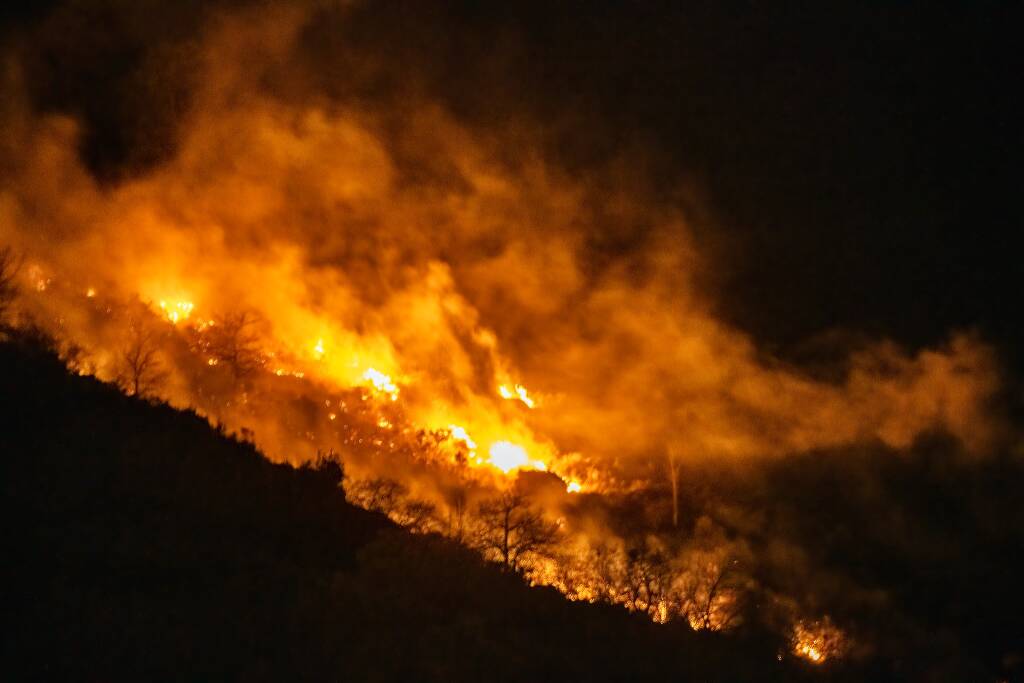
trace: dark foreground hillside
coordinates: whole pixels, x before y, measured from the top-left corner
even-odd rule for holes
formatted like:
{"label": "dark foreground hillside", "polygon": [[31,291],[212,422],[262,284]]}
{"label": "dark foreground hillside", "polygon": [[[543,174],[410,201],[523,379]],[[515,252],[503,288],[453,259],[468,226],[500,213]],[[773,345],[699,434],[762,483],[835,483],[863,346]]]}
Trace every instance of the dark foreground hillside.
{"label": "dark foreground hillside", "polygon": [[678,626],[658,626],[616,608],[567,602],[551,589],[532,589],[443,539],[407,535],[381,517],[347,505],[337,488],[341,473],[335,465],[296,469],[267,462],[250,446],[219,434],[197,416],[125,397],[106,384],[69,374],[52,355],[26,343],[0,343],[0,426],[5,506],[3,676],[4,680],[349,680],[358,681],[795,680],[812,676],[800,663],[775,659],[782,644],[765,635],[723,636],[696,634]]}

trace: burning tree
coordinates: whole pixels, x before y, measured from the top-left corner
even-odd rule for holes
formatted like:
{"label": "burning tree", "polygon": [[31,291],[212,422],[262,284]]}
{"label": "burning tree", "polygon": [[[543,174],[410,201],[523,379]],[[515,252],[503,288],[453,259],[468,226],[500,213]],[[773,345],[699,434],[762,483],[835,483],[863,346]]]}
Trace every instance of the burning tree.
{"label": "burning tree", "polygon": [[247,310],[236,313],[225,313],[214,320],[205,335],[204,348],[216,362],[223,363],[229,367],[236,383],[240,382],[262,367],[263,361],[259,346],[259,338],[254,328],[257,321],[256,316]]}
{"label": "burning tree", "polygon": [[154,394],[169,376],[159,358],[159,341],[157,335],[151,330],[140,325],[132,324],[130,331],[129,338],[125,346],[120,352],[117,384],[127,393],[134,396],[144,396]]}
{"label": "burning tree", "polygon": [[667,596],[672,580],[672,570],[668,558],[660,547],[649,538],[644,541],[632,544],[626,549],[623,578],[623,597],[629,610],[645,612],[657,621],[665,621],[667,617]]}
{"label": "burning tree", "polygon": [[525,569],[524,562],[533,556],[545,554],[557,538],[559,531],[558,525],[547,520],[539,509],[533,506],[525,495],[514,489],[502,493],[499,497],[483,502],[478,506],[471,543],[483,554],[497,560],[507,570],[519,573]]}

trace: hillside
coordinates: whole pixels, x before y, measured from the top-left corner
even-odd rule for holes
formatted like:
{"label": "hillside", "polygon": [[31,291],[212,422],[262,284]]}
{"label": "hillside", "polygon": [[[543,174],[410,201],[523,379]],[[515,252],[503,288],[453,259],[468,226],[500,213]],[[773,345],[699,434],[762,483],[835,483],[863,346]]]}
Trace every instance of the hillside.
{"label": "hillside", "polygon": [[723,636],[693,633],[683,626],[659,626],[616,607],[571,603],[552,590],[532,588],[441,538],[408,535],[381,516],[348,505],[338,489],[341,470],[331,463],[297,469],[268,462],[252,446],[215,431],[199,416],[129,398],[93,379],[69,374],[53,355],[27,342],[0,344],[0,414],[3,424],[4,500],[8,510],[4,573],[9,593],[3,637],[5,676],[12,680],[552,680],[791,680],[811,673],[790,661],[775,661],[781,644],[764,635]]}

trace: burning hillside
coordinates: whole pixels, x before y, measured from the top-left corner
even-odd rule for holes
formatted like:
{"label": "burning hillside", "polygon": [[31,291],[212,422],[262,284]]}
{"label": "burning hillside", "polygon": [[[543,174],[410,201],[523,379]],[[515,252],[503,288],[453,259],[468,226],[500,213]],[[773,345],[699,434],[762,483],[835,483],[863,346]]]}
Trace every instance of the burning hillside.
{"label": "burning hillside", "polygon": [[934,433],[948,435],[968,458],[983,458],[1000,444],[1006,430],[990,406],[1000,388],[994,351],[976,334],[951,330],[945,344],[912,352],[882,338],[855,346],[831,377],[815,375],[781,360],[721,316],[709,283],[717,265],[695,236],[708,219],[687,203],[666,201],[628,168],[630,155],[577,172],[551,157],[530,123],[483,129],[463,123],[429,93],[410,86],[401,102],[335,97],[319,88],[325,75],[309,57],[322,11],[311,5],[212,12],[197,34],[154,57],[153,74],[187,59],[189,96],[176,113],[168,152],[145,170],[99,180],[82,156],[85,123],[71,112],[40,111],[30,100],[34,85],[17,49],[6,56],[1,144],[0,243],[12,249],[9,269],[18,292],[5,314],[15,327],[40,329],[57,340],[69,366],[139,396],[190,409],[252,442],[272,460],[294,464],[335,457],[345,465],[347,497],[416,531],[456,537],[529,581],[555,586],[571,599],[619,603],[661,622],[683,619],[695,629],[731,629],[758,615],[790,639],[787,653],[817,663],[857,651],[823,602],[778,590],[759,576],[754,512],[697,504],[690,477],[706,466],[740,470],[796,454],[870,447],[900,455]]}

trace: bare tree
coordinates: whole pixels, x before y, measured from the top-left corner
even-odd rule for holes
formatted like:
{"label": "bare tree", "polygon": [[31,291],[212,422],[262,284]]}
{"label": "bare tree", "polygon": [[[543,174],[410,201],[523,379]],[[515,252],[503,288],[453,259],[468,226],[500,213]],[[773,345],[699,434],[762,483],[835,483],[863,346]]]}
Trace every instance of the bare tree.
{"label": "bare tree", "polygon": [[135,396],[153,395],[166,380],[168,375],[160,359],[159,342],[157,335],[152,331],[140,325],[133,324],[126,344],[120,353],[117,382],[126,393]]}
{"label": "bare tree", "polygon": [[540,510],[532,506],[528,498],[518,491],[511,490],[494,499],[481,503],[477,509],[472,544],[483,553],[499,561],[506,569],[517,573],[524,570],[524,560],[545,553],[557,538],[559,530],[558,525],[548,521]]}
{"label": "bare tree", "polygon": [[236,383],[251,375],[262,366],[263,360],[259,347],[259,338],[254,328],[257,321],[256,316],[247,310],[236,313],[226,313],[216,318],[206,332],[203,346],[213,359],[226,365],[230,368]]}
{"label": "bare tree", "polygon": [[667,610],[667,597],[672,578],[671,568],[667,558],[660,548],[653,544],[648,539],[633,544],[625,553],[624,581],[623,586],[626,605],[631,611],[643,611],[653,618],[660,619],[665,616],[661,610]]}
{"label": "bare tree", "polygon": [[675,586],[676,608],[695,630],[724,630],[735,624],[742,611],[742,576],[739,570],[738,561],[722,551],[697,550],[689,555]]}
{"label": "bare tree", "polygon": [[16,282],[17,275],[20,269],[21,261],[15,254],[11,247],[2,247],[0,251],[0,331],[5,327],[4,319],[8,308],[18,294],[18,288]]}
{"label": "bare tree", "polygon": [[467,495],[465,487],[461,485],[455,485],[448,488],[445,492],[445,500],[447,504],[447,536],[461,542],[465,532],[465,519],[467,508]]}

